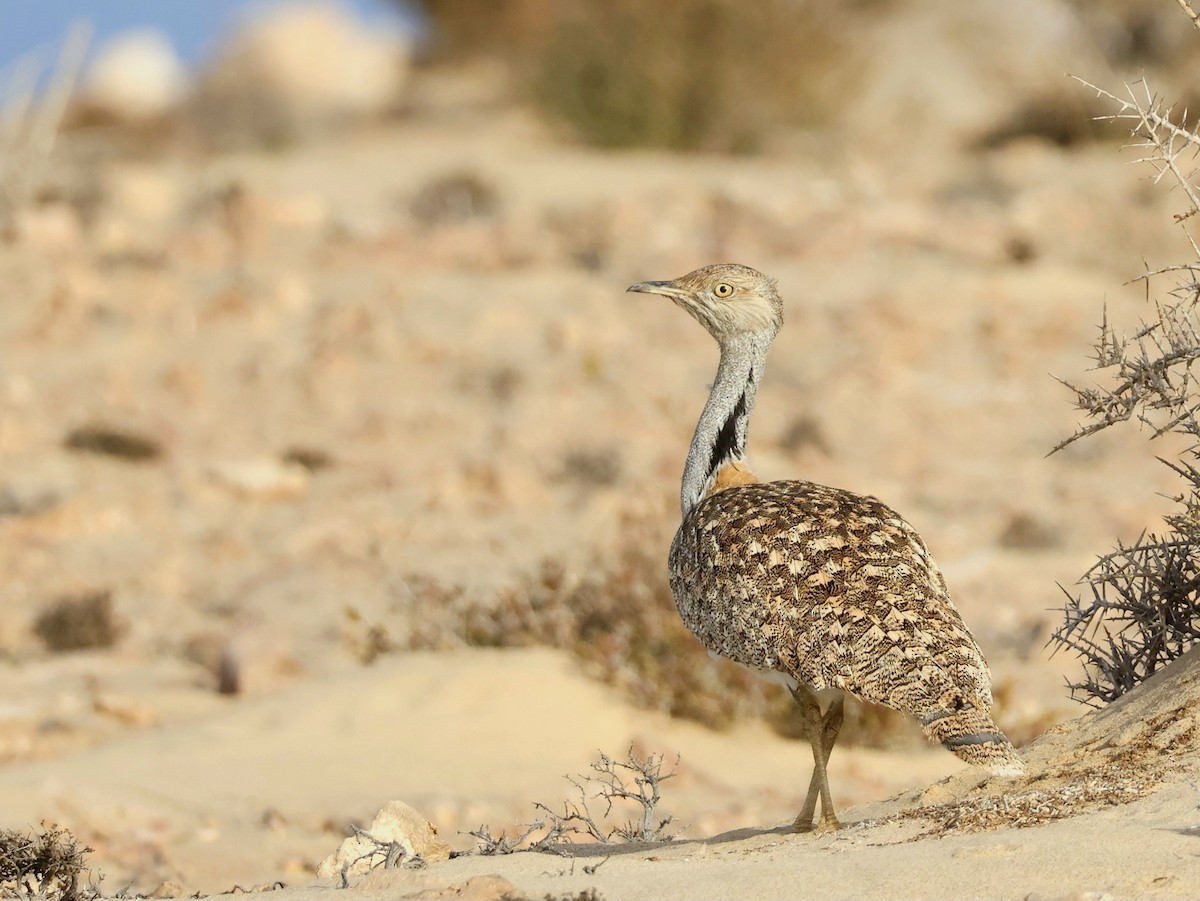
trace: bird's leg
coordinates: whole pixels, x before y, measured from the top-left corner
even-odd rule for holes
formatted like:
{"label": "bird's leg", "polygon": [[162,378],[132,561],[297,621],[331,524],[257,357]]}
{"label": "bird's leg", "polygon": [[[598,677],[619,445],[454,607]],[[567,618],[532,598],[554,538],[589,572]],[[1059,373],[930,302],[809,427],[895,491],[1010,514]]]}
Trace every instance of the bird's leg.
{"label": "bird's leg", "polygon": [[806,832],[813,830],[817,800],[819,795],[822,806],[822,816],[819,828],[823,830],[840,828],[830,797],[826,766],[842,724],[844,711],[843,698],[839,696],[832,701],[826,713],[822,716],[817,698],[807,686],[799,685],[792,693],[801,710],[814,755],[814,769],[804,805],[794,824],[796,831]]}
{"label": "bird's leg", "polygon": [[[821,720],[822,750],[826,767],[844,719],[844,700],[840,696],[833,700]],[[815,766],[804,805],[796,821],[797,829],[801,831],[810,831],[814,826],[816,805],[821,786],[818,770]],[[822,826],[836,828],[837,822],[834,816],[832,824],[823,819]],[[826,808],[823,803],[823,813]],[[828,810],[832,814],[832,807]]]}

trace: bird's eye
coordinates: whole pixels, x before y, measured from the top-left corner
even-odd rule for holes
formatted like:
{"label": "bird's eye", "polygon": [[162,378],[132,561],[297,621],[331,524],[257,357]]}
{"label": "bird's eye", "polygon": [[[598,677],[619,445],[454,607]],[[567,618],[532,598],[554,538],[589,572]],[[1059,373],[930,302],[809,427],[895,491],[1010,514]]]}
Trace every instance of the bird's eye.
{"label": "bird's eye", "polygon": [[714,292],[717,296],[722,298],[729,297],[733,292],[732,286],[726,283],[720,283],[715,287]]}

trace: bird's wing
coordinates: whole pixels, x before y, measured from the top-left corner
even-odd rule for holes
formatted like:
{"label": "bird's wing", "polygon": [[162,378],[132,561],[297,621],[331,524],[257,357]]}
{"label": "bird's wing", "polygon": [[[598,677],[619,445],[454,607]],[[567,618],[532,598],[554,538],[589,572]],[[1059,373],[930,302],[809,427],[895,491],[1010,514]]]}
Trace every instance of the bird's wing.
{"label": "bird's wing", "polygon": [[816,688],[842,688],[868,700],[920,715],[967,701],[973,706],[990,705],[990,678],[980,650],[950,599],[944,579],[916,530],[879,499],[801,481],[785,481],[735,487],[711,495],[682,524],[671,552],[672,584],[685,622],[712,650],[750,666],[782,670]]}

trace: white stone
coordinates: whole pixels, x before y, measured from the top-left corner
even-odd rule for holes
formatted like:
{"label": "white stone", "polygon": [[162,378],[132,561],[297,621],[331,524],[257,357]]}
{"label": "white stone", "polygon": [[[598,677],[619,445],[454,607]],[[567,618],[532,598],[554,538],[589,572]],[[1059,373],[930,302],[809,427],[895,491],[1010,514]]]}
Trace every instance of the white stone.
{"label": "white stone", "polygon": [[86,105],[121,121],[138,121],[156,117],[169,112],[181,102],[187,94],[189,83],[186,71],[169,40],[157,30],[141,29],[120,34],[102,47],[87,72],[83,84],[83,99]]}
{"label": "white stone", "polygon": [[108,184],[112,205],[124,213],[138,220],[159,222],[167,219],[177,212],[182,202],[180,187],[177,181],[164,173],[146,168],[131,166],[115,167],[109,177]]}
{"label": "white stone", "polygon": [[48,251],[73,250],[78,247],[82,231],[82,227],[77,212],[66,203],[57,202],[44,205],[24,207],[18,211],[16,217],[16,228],[21,241],[29,246]]}
{"label": "white stone", "polygon": [[239,496],[247,499],[264,500],[295,500],[305,495],[308,489],[310,478],[309,471],[299,464],[286,462],[273,458],[258,458],[213,464],[209,471],[217,482]]}
{"label": "white stone", "polygon": [[371,853],[379,848],[376,842],[386,845],[395,842],[404,849],[403,861],[418,857],[427,862],[446,860],[450,855],[450,846],[438,836],[436,827],[420,813],[402,801],[394,800],[381,809],[366,831],[375,841],[356,834],[344,840],[339,848],[318,866],[317,876],[323,878],[341,875],[347,864],[346,876],[362,875],[380,864],[380,855]]}
{"label": "white stone", "polygon": [[409,42],[399,33],[373,29],[338,4],[313,2],[279,6],[252,18],[237,28],[218,52],[204,89],[209,97],[229,96],[234,102],[251,91],[257,98],[273,98],[292,114],[302,117],[336,114],[368,114],[386,109],[395,99],[403,83],[409,56]]}
{"label": "white stone", "polygon": [[855,123],[870,123],[870,128],[891,135],[896,128],[923,141],[946,138],[958,141],[995,125],[1019,104],[1050,90],[1076,91],[1064,73],[1064,59],[1083,71],[1102,72],[1108,70],[1098,49],[1089,40],[1078,13],[1067,0],[1012,0],[1004,4],[974,3],[938,4],[907,2],[885,16],[877,16],[863,45],[872,47],[870,64],[876,76],[868,78],[864,91],[852,105]]}

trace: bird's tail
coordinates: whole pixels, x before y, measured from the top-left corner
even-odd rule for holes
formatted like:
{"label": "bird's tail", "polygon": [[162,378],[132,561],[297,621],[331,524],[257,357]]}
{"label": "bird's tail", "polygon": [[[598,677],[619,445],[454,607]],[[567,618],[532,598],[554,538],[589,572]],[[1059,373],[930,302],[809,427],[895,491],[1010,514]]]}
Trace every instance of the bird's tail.
{"label": "bird's tail", "polygon": [[940,743],[962,760],[973,765],[985,767],[998,776],[1017,776],[1025,771],[1025,765],[1007,738],[995,723],[987,709],[968,705],[956,710],[936,710],[919,717],[923,729],[931,739]]}

